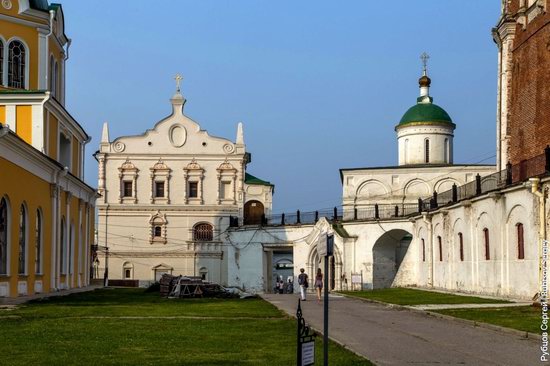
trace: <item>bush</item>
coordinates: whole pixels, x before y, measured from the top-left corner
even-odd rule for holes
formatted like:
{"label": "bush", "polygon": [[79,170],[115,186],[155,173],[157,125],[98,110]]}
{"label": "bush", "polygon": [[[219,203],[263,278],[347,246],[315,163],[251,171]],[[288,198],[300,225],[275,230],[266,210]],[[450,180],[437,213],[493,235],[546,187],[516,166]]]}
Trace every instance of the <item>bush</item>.
{"label": "bush", "polygon": [[155,292],[160,292],[160,284],[159,282],[155,282],[149,286],[145,291],[146,293]]}

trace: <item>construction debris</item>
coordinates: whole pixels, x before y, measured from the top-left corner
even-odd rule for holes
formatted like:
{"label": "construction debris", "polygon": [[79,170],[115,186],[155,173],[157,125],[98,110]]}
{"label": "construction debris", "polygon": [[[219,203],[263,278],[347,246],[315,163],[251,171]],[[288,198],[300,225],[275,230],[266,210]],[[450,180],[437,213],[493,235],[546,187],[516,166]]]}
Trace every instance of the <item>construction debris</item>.
{"label": "construction debris", "polygon": [[201,297],[210,298],[243,298],[256,297],[254,295],[247,293],[237,288],[225,288],[218,284],[202,280],[202,278],[198,277],[174,276],[165,273],[160,280],[160,292],[161,296],[171,298],[192,298]]}

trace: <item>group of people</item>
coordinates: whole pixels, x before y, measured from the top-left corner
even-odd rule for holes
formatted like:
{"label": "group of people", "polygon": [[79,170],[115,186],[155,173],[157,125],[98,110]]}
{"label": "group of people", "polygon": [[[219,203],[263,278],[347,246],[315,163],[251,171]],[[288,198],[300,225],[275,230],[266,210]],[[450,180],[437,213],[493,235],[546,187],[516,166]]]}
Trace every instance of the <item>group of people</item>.
{"label": "group of people", "polygon": [[286,284],[282,276],[281,277],[276,279],[275,289],[275,293],[280,294],[290,294],[294,292],[292,278],[288,278]]}
{"label": "group of people", "polygon": [[[277,276],[274,291],[278,294],[292,294],[294,290],[293,282],[291,277],[288,278],[286,282],[284,280],[282,276],[281,277]],[[309,287],[309,276],[305,273],[305,269],[301,267],[298,277],[298,283],[300,290],[301,301],[306,301],[307,290]],[[320,268],[318,268],[315,278],[314,283],[314,287],[316,291],[318,302],[322,301],[321,300],[321,296],[323,287],[323,276],[322,272]]]}
{"label": "group of people", "polygon": [[[306,296],[309,285],[309,280],[308,276],[305,272],[304,268],[300,268],[300,274],[298,277],[298,283],[300,287],[300,295],[302,301],[307,301]],[[322,301],[321,300],[321,295],[323,287],[323,276],[322,271],[318,267],[317,272],[315,277],[314,286],[316,290],[318,302]]]}

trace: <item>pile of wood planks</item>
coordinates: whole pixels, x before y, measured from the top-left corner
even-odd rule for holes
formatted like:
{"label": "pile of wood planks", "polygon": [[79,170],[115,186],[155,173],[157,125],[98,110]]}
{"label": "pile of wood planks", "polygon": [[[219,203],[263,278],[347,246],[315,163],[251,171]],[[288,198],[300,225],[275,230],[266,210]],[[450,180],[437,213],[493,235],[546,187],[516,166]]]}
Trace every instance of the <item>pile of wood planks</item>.
{"label": "pile of wood planks", "polygon": [[161,296],[171,298],[187,298],[204,297],[227,298],[233,298],[240,296],[228,290],[218,284],[205,281],[198,277],[175,276],[168,274],[164,274],[160,280],[160,292]]}

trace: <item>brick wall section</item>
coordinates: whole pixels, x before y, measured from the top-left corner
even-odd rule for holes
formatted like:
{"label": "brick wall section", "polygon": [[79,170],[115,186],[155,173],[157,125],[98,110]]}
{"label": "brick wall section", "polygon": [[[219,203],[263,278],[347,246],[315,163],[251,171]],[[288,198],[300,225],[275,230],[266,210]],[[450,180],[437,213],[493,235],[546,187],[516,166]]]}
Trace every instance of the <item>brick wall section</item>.
{"label": "brick wall section", "polygon": [[[516,164],[522,160],[528,159],[543,153],[544,148],[550,144],[550,0],[546,0],[547,12],[539,14],[524,26],[518,23],[516,27],[512,55],[512,78],[508,108],[509,112],[508,119],[509,157],[511,164]],[[516,14],[519,0],[512,0],[509,5],[508,10]]]}

